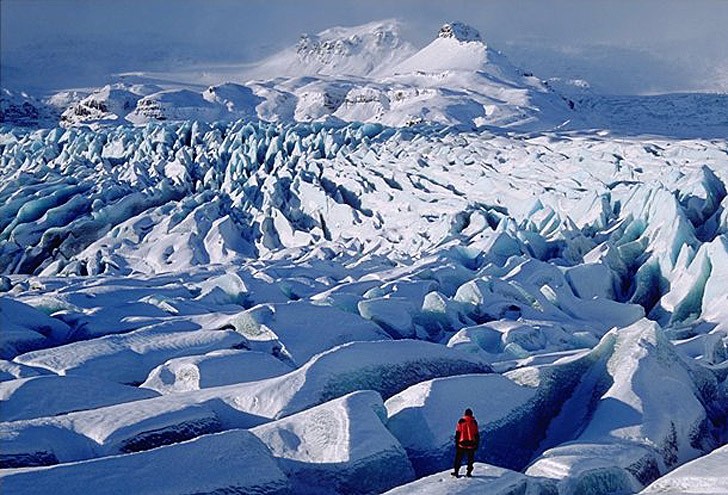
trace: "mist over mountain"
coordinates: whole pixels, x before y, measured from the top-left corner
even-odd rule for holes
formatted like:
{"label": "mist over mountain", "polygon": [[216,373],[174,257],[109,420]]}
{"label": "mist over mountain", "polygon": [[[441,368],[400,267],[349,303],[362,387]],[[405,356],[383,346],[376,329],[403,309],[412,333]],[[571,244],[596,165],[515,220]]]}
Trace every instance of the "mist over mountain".
{"label": "mist over mountain", "polygon": [[426,45],[440,25],[449,20],[463,20],[480,30],[488,42],[509,54],[516,65],[523,66],[545,78],[586,79],[602,94],[633,94],[728,90],[728,57],[724,48],[728,43],[723,21],[728,15],[728,6],[718,0],[677,1],[649,0],[636,3],[613,1],[592,5],[567,0],[548,5],[534,1],[522,2],[516,10],[508,0],[489,1],[487,5],[467,0],[448,2],[413,0],[394,2],[379,0],[367,3],[314,0],[305,3],[289,0],[279,2],[218,0],[214,9],[193,0],[133,0],[121,3],[110,0],[79,3],[69,0],[4,0],[1,6],[0,51],[2,55],[2,85],[16,91],[26,90],[44,96],[43,92],[107,84],[106,75],[134,71],[164,71],[183,66],[251,64],[295,44],[302,33],[317,33],[333,26],[355,26],[386,18],[402,19],[405,39],[418,49]]}
{"label": "mist over mountain", "polygon": [[[679,3],[2,2],[2,89],[0,93],[0,483],[10,494],[261,493],[261,494],[477,493],[542,495],[722,493],[728,478],[728,94],[715,92],[723,54],[712,53],[701,35],[711,36],[710,1],[683,15]],[[453,435],[458,419],[469,408],[478,420],[475,465],[452,471],[456,449],[473,447]],[[680,61],[699,48],[717,72]],[[668,71],[657,62],[665,46],[676,46]],[[384,15],[406,7],[413,10],[406,23]],[[528,29],[506,41],[502,34],[517,25]],[[637,55],[630,43],[656,37]],[[700,37],[688,19],[705,18]],[[633,27],[647,16],[662,25]],[[462,15],[430,18],[448,8]],[[332,17],[359,21],[322,24]]]}
{"label": "mist over mountain", "polygon": [[56,92],[43,99],[5,90],[0,104],[5,122],[26,125],[143,125],[150,122],[179,121],[190,119],[233,121],[241,118],[271,122],[368,122],[394,126],[422,124],[454,125],[472,129],[494,126],[523,131],[605,129],[630,135],[644,133],[686,137],[723,135],[728,129],[726,114],[726,95],[703,93],[644,96],[614,96],[599,94],[588,81],[557,78],[545,79],[527,69],[516,66],[473,27],[455,20],[432,32],[431,41],[419,50],[403,38],[403,23],[387,19],[358,26],[329,28],[316,34],[305,34],[293,45],[255,63],[211,66],[180,65],[172,71],[136,72],[106,75],[109,85]]}

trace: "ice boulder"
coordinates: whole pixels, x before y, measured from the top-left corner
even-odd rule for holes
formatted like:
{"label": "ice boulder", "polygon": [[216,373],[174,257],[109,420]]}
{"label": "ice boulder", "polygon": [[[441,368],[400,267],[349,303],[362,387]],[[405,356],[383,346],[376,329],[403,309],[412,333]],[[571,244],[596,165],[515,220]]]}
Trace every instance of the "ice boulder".
{"label": "ice boulder", "polygon": [[460,315],[458,304],[439,292],[434,291],[425,295],[421,309],[415,321],[425,329],[430,340],[435,341],[439,341],[444,337],[444,333],[461,327],[468,319]]}
{"label": "ice boulder", "polygon": [[350,394],[304,411],[250,430],[269,448],[281,468],[290,478],[295,491],[310,493],[380,493],[387,489],[414,479],[414,472],[403,448],[385,427],[386,411],[378,393],[371,391],[362,391]]}
{"label": "ice boulder", "polygon": [[519,318],[587,326],[598,338],[613,326],[628,326],[644,316],[644,308],[634,304],[623,304],[606,298],[584,299],[576,296],[563,273],[556,266],[534,259],[528,259],[519,263],[503,275],[498,268],[491,268],[489,275],[485,269],[483,275],[459,287],[453,300],[462,304],[466,315],[477,322],[502,319],[515,319]]}
{"label": "ice boulder", "polygon": [[482,324],[461,329],[450,338],[446,346],[472,353],[486,353],[492,355],[497,355],[503,352],[504,345],[502,341],[503,334],[496,328],[489,324]]}
{"label": "ice boulder", "polygon": [[695,229],[688,218],[687,212],[681,205],[673,193],[661,185],[653,185],[636,189],[628,198],[618,199],[622,202],[621,214],[626,217],[629,213],[635,218],[635,222],[642,225],[642,237],[648,241],[646,252],[651,253],[651,258],[658,265],[661,272],[665,274],[670,273],[675,267],[681,250],[686,246],[696,247],[699,243],[696,237]]}
{"label": "ice boulder", "polygon": [[359,316],[331,306],[313,304],[307,301],[302,300],[281,304],[262,304],[235,316],[231,321],[236,330],[246,338],[252,349],[270,353],[288,360],[292,365],[300,366],[315,355],[338,345],[354,341],[371,341],[387,339],[388,335],[373,323]]}
{"label": "ice boulder", "polygon": [[679,467],[660,478],[641,491],[640,495],[651,495],[655,494],[668,495],[718,495],[728,493],[728,445],[724,445],[709,454],[689,462]]}
{"label": "ice boulder", "polygon": [[289,483],[264,445],[252,434],[242,429],[200,437],[196,439],[143,452],[107,457],[40,468],[3,470],[0,474],[0,481],[5,492],[19,494],[53,493],[58,495],[79,493],[117,495],[136,493],[178,494],[183,493],[246,493],[285,494],[290,493]]}
{"label": "ice boulder", "polygon": [[701,314],[705,320],[715,322],[723,332],[728,333],[727,313],[728,303],[728,235],[721,235],[710,243],[701,246],[701,251],[705,250],[709,259],[710,271],[702,291],[702,301]]}
{"label": "ice boulder", "polygon": [[45,369],[24,365],[14,362],[0,359],[0,382],[5,381],[44,375],[48,375],[53,373]]}
{"label": "ice boulder", "polygon": [[459,495],[467,495],[477,493],[492,495],[557,495],[558,491],[555,483],[547,479],[531,477],[518,472],[487,464],[475,462],[472,478],[455,478],[450,475],[451,469],[424,477],[386,492],[384,495],[434,495],[438,494]]}
{"label": "ice boulder", "polygon": [[520,318],[516,321],[505,319],[491,322],[476,326],[463,328],[449,339],[447,346],[481,354],[491,361],[498,359],[526,358],[530,356],[551,352],[570,350],[587,347],[597,343],[598,339],[590,332],[572,322],[563,323],[535,321]]}
{"label": "ice boulder", "polygon": [[231,330],[197,330],[198,325],[188,321],[171,321],[167,324],[154,325],[121,335],[111,335],[85,341],[76,342],[53,348],[29,352],[16,357],[15,362],[47,369],[61,375],[77,375],[94,376],[126,384],[139,384],[145,380],[149,372],[161,362],[175,357],[198,354],[215,350],[233,348],[246,345],[245,337]]}
{"label": "ice boulder", "polygon": [[220,306],[227,304],[244,304],[249,296],[249,289],[241,274],[233,272],[228,272],[207,278],[195,286],[194,289],[198,293],[194,300],[204,303]]}
{"label": "ice boulder", "polygon": [[0,298],[0,326],[2,330],[0,334],[0,358],[11,359],[21,353],[64,342],[69,336],[71,332],[70,326],[61,321],[51,317],[28,305],[5,296]]}
{"label": "ice boulder", "polygon": [[[467,407],[472,409],[479,424],[481,435],[481,446],[476,454],[476,459],[484,460],[489,459],[502,462],[505,456],[516,460],[529,447],[518,444],[520,424],[528,421],[537,405],[535,389],[519,385],[501,375],[491,374],[487,375],[461,375],[421,382],[388,399],[385,403],[389,419],[387,426],[405,448],[418,474],[429,474],[446,468],[452,461],[454,453],[453,441],[456,422]],[[510,445],[503,445],[501,437],[510,437]]]}
{"label": "ice boulder", "polygon": [[82,410],[93,409],[109,405],[145,399],[158,396],[157,392],[124,385],[92,377],[64,376],[49,375],[13,380],[0,383],[0,400],[3,404],[1,417],[3,421],[13,421],[60,414]]}
{"label": "ice boulder", "polygon": [[408,299],[401,297],[379,297],[361,300],[358,304],[358,308],[360,313],[363,317],[376,323],[394,338],[411,338],[415,337],[415,332],[413,316],[416,312],[416,308]]}
{"label": "ice boulder", "polygon": [[565,277],[576,296],[583,299],[593,299],[597,297],[607,299],[614,299],[616,291],[617,280],[612,270],[607,264],[601,263],[585,263],[570,268],[566,270]]}
{"label": "ice boulder", "polygon": [[617,490],[633,490],[649,483],[671,468],[715,447],[717,441],[709,414],[711,390],[716,390],[717,380],[711,373],[683,360],[657,324],[648,320],[642,320],[630,326],[610,331],[596,347],[602,351],[602,358],[586,373],[549,426],[541,446],[546,451],[528,467],[527,474],[563,479],[564,493],[581,493],[587,486],[594,493],[611,493]]}
{"label": "ice boulder", "polygon": [[0,468],[34,466],[62,463],[128,452],[140,451],[193,438],[206,433],[218,432],[223,428],[213,408],[206,404],[189,404],[182,401],[160,401],[153,398],[67,414],[59,416],[0,423],[0,440],[3,446],[0,462]]}
{"label": "ice boulder", "polygon": [[281,418],[358,390],[376,390],[386,399],[414,384],[433,378],[469,373],[488,373],[492,369],[477,357],[437,344],[411,340],[394,341],[354,342],[339,346],[316,356],[299,369],[282,376],[241,386],[236,402],[237,407],[252,414],[270,418]]}
{"label": "ice boulder", "polygon": [[[691,249],[685,248],[683,254],[679,260],[681,265],[670,277],[669,289],[662,297],[650,313],[651,318],[655,319],[664,325],[677,325],[683,322],[691,322],[698,318],[704,310],[707,317],[710,313],[709,306],[715,307],[715,302],[720,301],[721,296],[725,297],[724,290],[716,294],[715,287],[717,281],[719,285],[725,284],[724,263],[728,256],[725,237],[718,237],[713,242],[702,244],[694,255]],[[709,293],[705,293],[709,280],[712,287]]]}
{"label": "ice boulder", "polygon": [[526,475],[550,478],[558,482],[560,495],[603,495],[635,493],[641,489],[645,480],[659,476],[659,470],[656,464],[653,452],[645,446],[614,443],[582,443],[578,445],[569,444],[557,447],[551,451],[547,451],[526,471]]}
{"label": "ice boulder", "polygon": [[215,351],[202,355],[177,358],[168,361],[152,370],[145,382],[139,386],[165,394],[176,393],[238,383],[255,381],[282,375],[291,371],[291,367],[280,360],[267,353],[253,351],[232,349]]}
{"label": "ice boulder", "polygon": [[711,234],[710,227],[715,227],[715,223],[705,223],[718,211],[722,200],[726,198],[726,190],[725,185],[717,175],[706,164],[696,170],[692,170],[678,181],[678,188],[675,192],[687,216],[696,229],[703,227],[703,234]]}
{"label": "ice boulder", "polygon": [[49,344],[48,339],[43,335],[31,329],[13,325],[14,326],[4,326],[0,339],[0,358],[11,359],[19,354],[48,346]]}
{"label": "ice boulder", "polygon": [[0,439],[3,443],[3,462],[6,467],[15,467],[73,461],[117,453],[144,450],[226,429],[255,427],[271,419],[290,415],[358,390],[375,390],[387,398],[415,383],[432,378],[467,373],[487,373],[491,369],[477,358],[437,344],[405,340],[399,341],[357,342],[342,345],[315,357],[302,367],[282,376],[257,381],[190,391],[46,418],[0,423]]}

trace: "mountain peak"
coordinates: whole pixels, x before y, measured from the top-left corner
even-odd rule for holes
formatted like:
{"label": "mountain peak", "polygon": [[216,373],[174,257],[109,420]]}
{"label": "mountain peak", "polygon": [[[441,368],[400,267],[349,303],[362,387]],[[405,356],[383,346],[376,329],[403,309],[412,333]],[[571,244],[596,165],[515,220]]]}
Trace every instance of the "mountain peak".
{"label": "mountain peak", "polygon": [[442,26],[438,34],[438,38],[453,38],[461,42],[482,42],[481,36],[478,30],[468,25],[461,22],[450,22],[452,23],[447,23]]}
{"label": "mountain peak", "polygon": [[246,75],[258,78],[279,77],[283,75],[293,76],[310,75],[346,75],[365,76],[376,70],[383,70],[394,65],[412,54],[415,50],[410,44],[402,39],[399,34],[400,24],[395,20],[385,20],[352,27],[333,27],[315,34],[303,34],[295,46],[282,51],[263,61]]}
{"label": "mountain peak", "polygon": [[399,27],[397,21],[380,21],[349,28],[341,27],[330,28],[317,34],[302,34],[296,46],[296,53],[302,61],[315,60],[324,64],[331,64],[342,58],[360,54],[364,52],[388,52],[399,48],[406,44],[401,39],[399,35]]}

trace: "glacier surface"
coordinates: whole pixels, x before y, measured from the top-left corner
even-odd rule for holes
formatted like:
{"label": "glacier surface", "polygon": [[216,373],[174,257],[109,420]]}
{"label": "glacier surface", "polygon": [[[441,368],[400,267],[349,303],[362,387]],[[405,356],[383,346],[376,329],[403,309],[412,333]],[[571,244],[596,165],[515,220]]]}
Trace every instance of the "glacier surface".
{"label": "glacier surface", "polygon": [[[700,95],[633,97],[597,96],[578,84],[541,80],[514,67],[473,29],[455,22],[444,26],[433,42],[418,52],[398,36],[396,25],[377,23],[307,35],[296,47],[261,63],[254,81],[172,88],[139,78],[78,94],[59,94],[44,103],[27,95],[1,94],[0,150],[0,484],[17,494],[47,491],[198,493],[445,493],[596,494],[722,490],[728,411],[728,126],[725,97]],[[473,479],[450,478],[455,422],[467,406],[474,409],[482,438]],[[292,71],[272,80],[265,75],[286,67]]]}

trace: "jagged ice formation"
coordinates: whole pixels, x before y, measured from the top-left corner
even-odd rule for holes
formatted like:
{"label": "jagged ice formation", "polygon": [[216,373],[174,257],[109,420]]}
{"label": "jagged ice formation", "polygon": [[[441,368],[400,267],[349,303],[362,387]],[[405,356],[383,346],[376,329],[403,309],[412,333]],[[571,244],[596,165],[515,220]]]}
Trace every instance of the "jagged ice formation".
{"label": "jagged ice formation", "polygon": [[[470,27],[452,22],[425,48],[415,53],[388,24],[336,29],[303,38],[296,49],[266,62],[270,68],[296,59],[295,74],[277,81],[213,85],[204,91],[139,84],[112,85],[84,95],[56,95],[49,104],[3,92],[0,110],[22,125],[60,118],[65,128],[0,127],[0,483],[15,493],[128,491],[286,493],[461,492],[470,486],[448,477],[454,422],[466,406],[475,409],[483,437],[473,486],[491,493],[598,494],[664,490],[715,486],[728,435],[728,146],[724,138],[675,139],[644,135],[643,117],[670,101],[658,98],[633,112],[631,100],[569,93],[514,68]],[[578,113],[581,105],[604,115],[623,105],[625,124],[608,132],[544,130]],[[726,124],[718,104],[697,134]],[[705,98],[680,98],[691,113]],[[374,83],[367,58],[381,63]],[[119,473],[134,471],[133,482],[119,483]],[[657,118],[664,131],[680,126]],[[110,127],[126,120],[141,125]]]}

